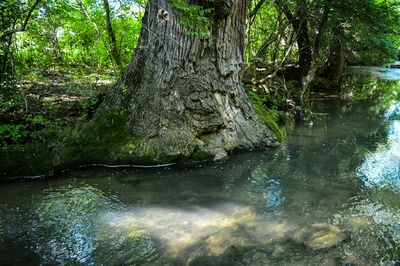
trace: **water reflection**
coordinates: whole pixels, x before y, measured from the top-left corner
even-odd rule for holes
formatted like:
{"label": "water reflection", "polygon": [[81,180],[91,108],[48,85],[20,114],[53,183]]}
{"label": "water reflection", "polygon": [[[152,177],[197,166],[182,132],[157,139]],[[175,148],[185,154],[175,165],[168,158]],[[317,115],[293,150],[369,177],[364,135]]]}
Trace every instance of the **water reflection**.
{"label": "water reflection", "polygon": [[386,119],[398,119],[400,116],[400,102],[396,103],[391,106],[390,107],[386,113],[385,116]]}
{"label": "water reflection", "polygon": [[375,66],[351,66],[347,69],[349,73],[359,75],[370,75],[381,80],[385,80],[396,81],[400,80],[400,69],[392,68],[387,68]]}
{"label": "water reflection", "polygon": [[368,199],[359,199],[347,209],[335,215],[335,222],[339,224],[343,224],[347,229],[352,232],[352,241],[346,243],[342,248],[347,252],[351,251],[354,255],[364,257],[364,260],[377,261],[381,265],[398,265],[400,258],[400,215],[398,211],[392,209],[384,203],[378,200]]}
{"label": "water reflection", "polygon": [[[390,107],[384,115],[386,126],[386,140],[378,145],[375,151],[366,155],[364,161],[356,171],[368,189],[370,197],[365,199],[361,199],[344,213],[339,218],[348,219],[348,223],[353,230],[353,238],[356,240],[348,246],[361,252],[362,248],[369,248],[374,256],[380,258],[381,264],[386,265],[397,265],[400,260],[400,216],[399,212],[400,208],[399,202],[400,196],[400,122],[399,118],[400,110],[400,101]],[[365,237],[366,231],[369,237]]]}
{"label": "water reflection", "polygon": [[[266,214],[271,214],[269,215],[277,214],[280,210],[281,206],[285,203],[285,198],[282,194],[282,188],[280,182],[269,177],[266,170],[262,166],[258,166],[251,174],[251,177],[249,178],[250,184],[249,196],[252,200],[257,201],[263,200],[263,208]],[[262,199],[259,198],[262,197]]]}
{"label": "water reflection", "polygon": [[376,151],[367,155],[363,164],[359,167],[358,172],[363,179],[366,185],[370,187],[389,188],[400,192],[400,120],[395,120],[400,112],[400,102],[391,107],[385,115],[386,119],[388,120],[387,133],[387,142],[379,146]]}

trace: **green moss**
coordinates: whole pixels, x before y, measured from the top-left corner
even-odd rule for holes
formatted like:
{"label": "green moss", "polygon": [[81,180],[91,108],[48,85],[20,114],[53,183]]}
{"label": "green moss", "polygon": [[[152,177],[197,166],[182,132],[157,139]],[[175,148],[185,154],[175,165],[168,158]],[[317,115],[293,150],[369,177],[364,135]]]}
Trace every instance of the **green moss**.
{"label": "green moss", "polygon": [[158,154],[156,149],[149,148],[150,145],[143,146],[141,138],[133,135],[128,131],[129,127],[129,115],[124,112],[114,112],[95,119],[88,124],[84,125],[79,129],[74,130],[68,137],[63,151],[60,157],[60,168],[72,167],[77,165],[100,164],[143,164],[147,165],[163,163],[168,163],[177,159],[173,156],[165,156]]}
{"label": "green moss", "polygon": [[47,149],[46,145],[42,143],[32,143],[30,144],[22,144],[8,145],[0,148],[0,177],[27,176],[31,176],[48,174],[52,172],[53,167],[53,163],[51,155]]}
{"label": "green moss", "polygon": [[[195,147],[181,141],[186,137],[172,139],[173,143],[170,140],[163,142],[158,139],[147,139],[143,144],[143,138],[133,135],[129,130],[129,114],[125,112],[111,112],[99,117],[97,117],[90,122],[64,132],[64,137],[60,142],[57,149],[53,147],[53,153],[49,152],[46,144],[35,145],[31,144],[6,146],[0,150],[0,155],[2,159],[0,162],[1,176],[15,176],[38,175],[49,174],[54,169],[64,169],[78,166],[96,164],[106,164],[113,165],[122,164],[155,165],[186,161],[191,154]],[[193,160],[205,160],[209,159],[209,154],[202,152],[198,152],[193,155]],[[170,146],[177,147],[176,150],[168,150]]]}
{"label": "green moss", "polygon": [[109,151],[119,143],[122,143],[126,138],[121,130],[123,123],[126,123],[122,116],[115,114],[91,121],[89,124],[85,124],[73,130],[66,138],[65,150],[62,153],[60,160],[62,166],[68,167],[73,165],[90,163],[91,160],[95,161],[100,159],[102,161],[109,156]]}
{"label": "green moss", "polygon": [[275,110],[268,109],[264,104],[264,100],[261,96],[256,93],[252,91],[248,93],[249,97],[257,115],[262,122],[267,125],[267,126],[275,135],[279,141],[282,140],[284,134],[282,129],[279,125],[278,123],[279,119],[279,112]]}
{"label": "green moss", "polygon": [[211,159],[210,155],[206,152],[202,151],[196,151],[192,154],[191,158],[192,160],[197,161],[204,161],[209,160]]}
{"label": "green moss", "polygon": [[[65,148],[61,155],[60,162],[62,167],[72,167],[70,166],[98,163],[111,164],[118,162],[122,163],[132,157],[137,157],[138,153],[139,139],[134,139],[128,131],[128,115],[123,112],[113,112],[96,118],[89,123],[75,129],[67,138]],[[150,157],[152,155],[144,154]]]}

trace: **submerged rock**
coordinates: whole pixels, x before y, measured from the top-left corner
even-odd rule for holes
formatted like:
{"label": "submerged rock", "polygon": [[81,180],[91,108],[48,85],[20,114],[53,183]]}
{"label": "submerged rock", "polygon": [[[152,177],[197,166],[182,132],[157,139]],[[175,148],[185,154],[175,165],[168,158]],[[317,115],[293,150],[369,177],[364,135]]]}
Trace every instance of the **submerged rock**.
{"label": "submerged rock", "polygon": [[194,266],[202,266],[206,265],[211,266],[240,266],[244,264],[242,262],[246,253],[246,249],[240,248],[236,246],[231,246],[222,253],[223,254],[218,255],[214,255],[206,254],[199,253],[194,256],[188,260],[187,265]]}
{"label": "submerged rock", "polygon": [[271,256],[275,258],[280,258],[286,255],[288,251],[287,247],[283,246],[285,245],[278,244],[274,246],[273,249]]}
{"label": "submerged rock", "polygon": [[293,241],[298,244],[303,244],[307,247],[316,250],[326,249],[335,246],[344,241],[348,238],[347,234],[341,230],[341,229],[334,225],[326,224],[312,224],[314,225],[304,227],[296,231],[295,232],[292,238]]}

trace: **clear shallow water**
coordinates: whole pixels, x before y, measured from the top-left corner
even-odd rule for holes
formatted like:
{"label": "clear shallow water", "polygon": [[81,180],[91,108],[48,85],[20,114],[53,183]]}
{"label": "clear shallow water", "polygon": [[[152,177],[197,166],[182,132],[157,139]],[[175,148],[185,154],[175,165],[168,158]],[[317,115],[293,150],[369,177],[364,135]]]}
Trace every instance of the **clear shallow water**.
{"label": "clear shallow water", "polygon": [[[0,265],[52,265],[56,264],[79,265],[383,265],[398,265],[400,256],[400,139],[399,104],[385,109],[371,104],[322,100],[318,101],[320,114],[312,128],[300,122],[285,142],[277,149],[237,155],[225,162],[187,167],[144,170],[134,169],[106,169],[102,168],[80,169],[62,176],[41,180],[25,180],[0,184]],[[313,249],[304,242],[295,240],[296,233],[309,226],[321,223],[335,225],[347,235],[347,239],[330,248]]]}

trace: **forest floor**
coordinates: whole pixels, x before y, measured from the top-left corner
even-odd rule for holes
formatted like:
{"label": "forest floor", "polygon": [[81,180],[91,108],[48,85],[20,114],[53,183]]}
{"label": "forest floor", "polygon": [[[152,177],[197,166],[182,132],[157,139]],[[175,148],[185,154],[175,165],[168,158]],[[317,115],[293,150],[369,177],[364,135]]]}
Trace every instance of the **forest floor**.
{"label": "forest floor", "polygon": [[63,128],[74,125],[80,122],[84,122],[91,118],[104,96],[111,88],[115,81],[112,75],[105,75],[95,74],[75,76],[69,75],[62,75],[59,73],[48,73],[41,76],[40,80],[34,79],[22,79],[16,84],[12,84],[7,94],[2,94],[0,101],[0,145],[30,142],[36,138],[38,132],[45,135],[51,132],[59,131]]}

